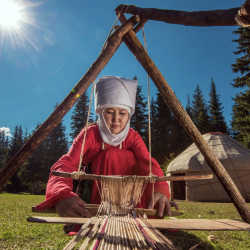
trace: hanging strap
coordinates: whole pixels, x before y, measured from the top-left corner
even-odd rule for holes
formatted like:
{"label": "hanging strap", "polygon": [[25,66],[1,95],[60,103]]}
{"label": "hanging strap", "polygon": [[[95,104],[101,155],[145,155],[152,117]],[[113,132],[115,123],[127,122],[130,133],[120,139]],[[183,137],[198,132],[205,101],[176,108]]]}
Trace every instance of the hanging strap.
{"label": "hanging strap", "polygon": [[[153,175],[152,172],[152,165],[151,154],[152,156],[151,151],[151,129],[150,112],[150,89],[149,80],[149,76],[147,73],[147,81],[148,85],[147,83],[148,89],[148,129],[149,145],[149,162],[150,174],[148,175],[152,176]],[[146,39],[144,31],[144,27],[142,27],[144,43],[145,49],[147,53],[147,48]]]}
{"label": "hanging strap", "polygon": [[93,94],[95,83],[95,82],[94,80],[92,87],[92,89],[90,101],[88,111],[87,119],[85,127],[84,139],[83,140],[81,151],[79,164],[78,168],[78,172],[82,171],[81,170],[82,161],[84,149],[86,137],[87,131],[88,123],[90,112],[92,100]]}
{"label": "hanging strap", "polygon": [[108,35],[107,39],[106,39],[101,51],[103,51],[105,49],[108,42],[108,40],[115,28],[117,22],[120,17],[120,15],[122,12],[124,8],[124,5],[121,10],[117,16],[117,17]]}
{"label": "hanging strap", "polygon": [[[152,153],[151,146],[151,129],[150,112],[150,91],[149,78],[149,74],[147,74],[148,96],[148,129],[149,147],[149,169],[150,171],[149,176],[151,177],[152,187],[152,193],[153,205],[154,203],[154,187],[155,179],[152,173],[152,161],[151,157]],[[145,50],[147,53],[147,46],[145,34],[144,29],[144,27],[142,27],[143,36],[144,42]]]}

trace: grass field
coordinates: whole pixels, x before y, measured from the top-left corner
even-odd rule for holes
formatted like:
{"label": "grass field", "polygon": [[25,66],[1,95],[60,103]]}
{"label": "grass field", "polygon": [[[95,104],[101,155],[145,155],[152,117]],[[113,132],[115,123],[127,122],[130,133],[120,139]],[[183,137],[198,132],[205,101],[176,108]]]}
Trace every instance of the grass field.
{"label": "grass field", "polygon": [[[43,201],[45,196],[6,194],[0,194],[0,209],[1,213],[0,222],[0,249],[62,249],[70,241],[71,237],[65,235],[62,230],[62,225],[56,224],[45,224],[27,223],[26,218],[33,216],[56,216],[52,214],[35,214],[31,212],[31,207]],[[250,233],[237,231],[228,232],[179,231],[177,232],[167,232],[166,236],[173,241],[184,250],[188,249],[198,243],[202,242],[196,249],[234,249],[232,250],[250,249]],[[184,215],[178,217],[178,219],[185,218],[200,218],[198,217],[209,219],[222,219],[226,218],[233,219],[241,219],[232,203],[211,203],[189,202],[178,202],[180,210],[184,212]],[[215,235],[215,240],[211,241],[207,240],[209,235]],[[214,210],[213,214],[209,213]]]}

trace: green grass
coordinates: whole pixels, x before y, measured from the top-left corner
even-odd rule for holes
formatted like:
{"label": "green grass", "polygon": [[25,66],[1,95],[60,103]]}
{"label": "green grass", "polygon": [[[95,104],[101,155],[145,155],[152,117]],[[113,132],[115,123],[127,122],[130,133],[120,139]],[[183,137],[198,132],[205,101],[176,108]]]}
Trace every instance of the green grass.
{"label": "green grass", "polygon": [[[250,249],[250,233],[247,231],[180,231],[176,232],[170,232],[166,233],[166,236],[182,249],[188,249],[202,241],[202,243],[195,249],[208,249],[206,250],[214,249],[243,250]],[[200,216],[203,219],[241,219],[235,207],[232,203],[189,202],[178,202],[179,208],[184,214],[177,219],[199,219]],[[215,240],[211,241],[208,240],[208,236],[213,235],[215,236]],[[213,210],[213,214],[209,213]],[[250,207],[250,204],[247,205]]]}
{"label": "green grass", "polygon": [[[52,214],[40,214],[31,212],[31,207],[38,204],[44,200],[44,196],[7,194],[0,194],[0,209],[1,213],[0,222],[0,249],[62,249],[72,238],[64,234],[61,224],[49,224],[27,223],[26,218],[33,216],[56,216]],[[239,250],[244,249],[250,249],[250,236],[249,232],[234,231],[230,232],[208,231],[179,231],[177,232],[167,232],[166,236],[183,249],[188,249],[198,243],[203,242],[195,249],[235,249]],[[226,218],[237,219],[241,219],[232,203],[212,203],[190,202],[178,202],[180,209],[184,214],[177,219],[191,218],[198,219],[200,214],[202,218],[211,219],[222,219]],[[211,242],[206,238],[210,235],[214,235],[217,238]],[[210,214],[209,211],[214,211],[214,214]]]}
{"label": "green grass", "polygon": [[38,204],[44,200],[44,196],[27,195],[5,194],[0,194],[0,209],[1,213],[0,222],[0,249],[63,249],[63,248],[69,240],[70,238],[63,233],[61,224],[47,224],[29,223],[25,220],[29,217],[34,216],[56,216],[49,214],[40,214],[31,212],[31,207]]}

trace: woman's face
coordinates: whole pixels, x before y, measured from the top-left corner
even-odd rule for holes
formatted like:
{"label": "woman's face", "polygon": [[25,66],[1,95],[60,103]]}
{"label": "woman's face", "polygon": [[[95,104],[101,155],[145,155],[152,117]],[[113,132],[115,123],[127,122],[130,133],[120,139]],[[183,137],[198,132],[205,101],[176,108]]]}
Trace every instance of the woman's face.
{"label": "woman's face", "polygon": [[125,109],[113,107],[112,108],[108,108],[104,110],[103,115],[107,125],[109,129],[112,134],[117,134],[121,132],[125,127],[129,119],[129,114],[127,110]]}

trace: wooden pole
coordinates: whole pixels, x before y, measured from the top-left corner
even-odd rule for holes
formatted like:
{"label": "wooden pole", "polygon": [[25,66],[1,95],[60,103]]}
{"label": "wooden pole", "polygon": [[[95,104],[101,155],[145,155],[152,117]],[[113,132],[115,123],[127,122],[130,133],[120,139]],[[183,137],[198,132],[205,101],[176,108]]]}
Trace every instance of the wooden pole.
{"label": "wooden pole", "polygon": [[242,7],[238,7],[224,10],[198,11],[188,12],[189,11],[170,10],[166,9],[146,8],[142,8],[132,5],[119,5],[116,9],[117,13],[121,11],[128,14],[135,15],[139,16],[141,22],[150,20],[161,21],[168,23],[175,24],[190,26],[233,26],[237,25],[248,26],[250,25],[250,1],[246,0]]}
{"label": "wooden pole", "polygon": [[[159,213],[158,209],[149,209],[139,208],[135,208],[135,211],[136,213],[141,215],[142,217],[145,213],[148,216],[158,216],[159,214]],[[92,215],[96,215],[97,211],[98,213],[99,205],[91,204],[90,204],[86,204],[85,207]],[[51,207],[46,209],[40,210],[41,211],[38,210],[34,207],[32,207],[32,212],[41,213],[56,213],[56,211],[55,207]],[[171,211],[171,216],[179,216],[183,215],[183,213],[178,211]],[[166,210],[164,210],[163,217],[168,216]]]}
{"label": "wooden pole", "polygon": [[134,26],[139,20],[139,16],[133,16],[125,23],[117,29],[109,39],[106,47],[101,53],[95,62],[91,66],[84,76],[80,80],[70,92],[66,98],[62,102],[42,125],[39,127],[25,144],[6,165],[0,172],[0,190],[4,185],[22,165],[26,159],[30,156],[43,141],[48,135],[58,124],[66,114],[70,110],[80,97],[86,90],[99,74],[106,65],[116,51],[119,47],[122,42],[122,38],[124,34],[134,27]]}
{"label": "wooden pole", "polygon": [[[70,178],[78,180],[84,179],[93,180],[97,180],[102,181],[114,179],[115,180],[121,179],[125,180],[131,180],[131,183],[134,179],[135,178],[132,176],[123,176],[113,175],[109,176],[101,175],[87,174],[83,172],[74,172],[70,173],[68,172],[52,171],[52,175],[58,176],[66,178]],[[212,174],[208,174],[206,175],[198,175],[178,176],[170,176],[164,177],[166,176],[161,177],[155,176],[155,182],[170,181],[180,181],[195,180],[210,179],[214,178]],[[139,180],[145,180],[149,178],[149,176],[137,176],[138,181]]]}
{"label": "wooden pole", "polygon": [[[157,87],[163,98],[173,113],[175,117],[178,121],[183,127],[196,145],[215,174],[234,204],[243,220],[250,224],[250,210],[247,206],[246,202],[237,188],[235,184],[227,172],[206,142],[192,121],[187,113],[174,93],[168,84],[159,70],[149,56],[140,42],[133,30],[130,30],[123,38],[125,43],[129,49],[135,56],[136,58],[141,64]],[[127,20],[123,12],[120,16],[121,23],[123,23]]]}

